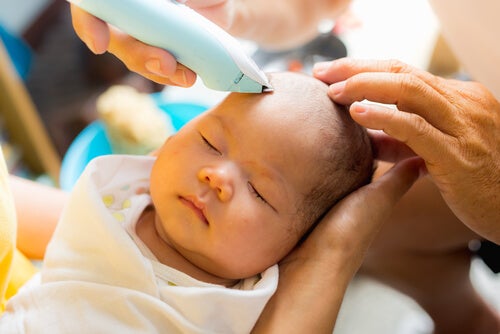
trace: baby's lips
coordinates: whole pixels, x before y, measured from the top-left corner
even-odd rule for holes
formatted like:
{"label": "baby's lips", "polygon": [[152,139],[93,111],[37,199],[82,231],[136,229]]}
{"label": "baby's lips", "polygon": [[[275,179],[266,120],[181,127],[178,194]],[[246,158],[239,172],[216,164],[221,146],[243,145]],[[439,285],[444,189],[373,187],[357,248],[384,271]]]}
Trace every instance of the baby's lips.
{"label": "baby's lips", "polygon": [[194,196],[190,196],[182,197],[181,195],[181,201],[186,205],[204,222],[208,225],[209,225],[209,223],[205,213],[206,211],[206,207],[204,203],[200,201],[195,197]]}

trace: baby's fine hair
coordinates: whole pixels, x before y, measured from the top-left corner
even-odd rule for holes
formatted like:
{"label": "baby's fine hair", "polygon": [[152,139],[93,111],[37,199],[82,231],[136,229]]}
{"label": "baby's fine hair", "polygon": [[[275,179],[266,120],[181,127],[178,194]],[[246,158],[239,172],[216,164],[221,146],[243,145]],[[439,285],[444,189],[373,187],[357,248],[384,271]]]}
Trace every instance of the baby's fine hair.
{"label": "baby's fine hair", "polygon": [[301,98],[308,106],[304,125],[313,127],[319,132],[318,140],[312,153],[316,162],[316,178],[312,180],[312,187],[308,194],[304,194],[305,201],[299,206],[299,215],[307,226],[314,226],[324,215],[327,211],[348,194],[372,181],[374,162],[371,144],[366,129],[353,121],[346,107],[334,104],[327,94],[328,86],[324,83],[311,77],[305,76],[299,80],[293,80],[293,75],[287,83],[287,88],[297,92]]}

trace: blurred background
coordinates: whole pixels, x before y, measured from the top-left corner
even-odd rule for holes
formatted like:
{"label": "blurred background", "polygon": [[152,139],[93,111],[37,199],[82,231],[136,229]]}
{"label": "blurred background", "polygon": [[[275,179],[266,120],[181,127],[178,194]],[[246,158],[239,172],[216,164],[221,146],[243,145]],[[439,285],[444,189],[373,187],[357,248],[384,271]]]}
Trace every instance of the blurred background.
{"label": "blurred background", "polygon": [[[46,130],[48,139],[47,147],[51,145],[56,154],[49,153],[50,148],[42,154],[36,150],[28,154],[21,151],[28,150],[29,143],[23,143],[12,149],[10,165],[19,173],[36,177],[51,168],[50,176],[57,185],[57,161],[44,162],[52,167],[38,165],[25,156],[45,156],[46,161],[51,156],[62,159],[77,134],[96,118],[95,99],[110,86],[118,84],[130,85],[143,92],[159,92],[163,88],[129,72],[122,63],[109,54],[94,56],[76,36],[73,30],[67,2],[60,0],[0,0],[0,26],[3,43],[16,68],[27,94],[24,98],[32,101],[34,114],[40,118],[42,127],[37,127],[37,132]],[[257,50],[254,57],[265,69],[290,69],[308,71],[313,61],[336,58],[346,55],[363,58],[396,58],[422,68],[428,68],[438,37],[437,24],[425,0],[406,1],[380,0],[375,3],[365,0],[354,0],[351,11],[336,22],[325,22],[321,28],[327,36],[312,45],[305,46],[305,50],[292,50],[283,53],[269,54],[262,50]],[[199,94],[184,90],[176,93],[186,96]],[[393,8],[399,16],[393,16],[386,8]],[[27,158],[29,169],[21,165]],[[45,141],[35,135],[34,142]],[[305,62],[297,67],[297,60]],[[28,130],[18,124],[20,130]],[[3,124],[4,128],[13,125]],[[19,140],[13,139],[13,145]],[[5,146],[9,140],[4,140]],[[256,51],[250,47],[251,52]]]}
{"label": "blurred background", "polygon": [[[167,88],[150,82],[127,70],[124,65],[109,54],[94,56],[76,36],[72,27],[68,4],[62,0],[0,0],[0,131],[2,148],[12,173],[57,186],[60,182],[61,165],[76,137],[97,119],[96,99],[111,86],[119,84],[129,85],[144,93],[159,93],[160,103],[181,100],[210,105],[222,95],[206,90],[198,84],[191,89]],[[455,58],[441,38],[438,24],[426,0],[354,0],[350,11],[336,21],[323,22],[319,28],[322,33],[318,39],[300,48],[279,53],[269,53],[248,42],[241,41],[259,64],[266,70],[285,69],[308,72],[314,61],[341,57],[347,55],[357,58],[397,59],[439,75],[460,77],[465,76]],[[380,284],[363,277],[357,277],[348,290],[335,333],[432,333],[432,322],[412,300]],[[476,286],[496,308],[500,310],[500,281],[479,261],[473,263],[471,275]]]}

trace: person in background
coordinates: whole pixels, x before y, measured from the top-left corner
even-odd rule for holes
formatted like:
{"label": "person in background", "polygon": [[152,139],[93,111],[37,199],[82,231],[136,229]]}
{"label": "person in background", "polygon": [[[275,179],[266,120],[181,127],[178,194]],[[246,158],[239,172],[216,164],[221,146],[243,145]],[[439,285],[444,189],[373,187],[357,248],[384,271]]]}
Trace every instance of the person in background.
{"label": "person in background", "polygon": [[[433,318],[437,332],[451,332],[468,328],[480,332],[483,327],[475,325],[478,320],[492,332],[498,332],[498,313],[488,308],[480,298],[468,308],[462,309],[460,314],[453,313],[456,303],[450,297],[455,288],[465,287],[466,294],[475,294],[467,276],[470,260],[466,242],[472,238],[482,237],[499,244],[499,196],[499,121],[498,102],[491,92],[497,92],[500,86],[494,79],[493,71],[498,67],[498,44],[494,39],[488,42],[483,39],[498,35],[499,27],[490,17],[499,5],[489,0],[474,5],[461,1],[436,0],[432,2],[441,20],[444,32],[459,59],[463,60],[469,72],[488,86],[438,78],[428,73],[397,62],[371,62],[344,60],[316,66],[314,75],[332,85],[330,95],[337,103],[352,104],[350,109],[354,119],[369,128],[385,130],[390,137],[374,131],[372,137],[380,159],[396,160],[416,154],[424,158],[430,176],[407,194],[382,232],[380,240],[384,239],[384,230],[393,242],[391,254],[401,254],[408,244],[415,245],[417,235],[427,242],[417,246],[418,250],[433,249],[428,256],[413,262],[404,257],[393,262],[399,265],[392,273],[386,257],[380,255],[384,247],[378,247],[376,242],[364,264],[373,275],[413,296]],[[273,5],[282,6],[292,15],[281,15],[282,11],[273,11],[259,2],[231,1],[214,1],[201,5],[195,0],[186,2],[237,36],[252,39],[263,44],[278,47],[282,41],[298,42],[295,36],[309,38],[306,32],[313,33],[320,18],[337,16],[348,5],[348,1],[280,1]],[[138,44],[124,52],[124,46],[136,42],[114,30],[110,33],[106,24],[73,7],[74,26],[80,37],[98,54],[108,49],[140,73],[154,80],[161,78],[152,76],[145,65],[150,56],[158,53],[168,58],[168,52]],[[195,75],[170,59],[169,71],[162,71],[167,77],[180,68],[178,84],[186,87],[194,82]],[[397,216],[405,202],[422,204],[429,215]],[[459,29],[464,24],[458,24],[457,17],[482,21],[476,26],[481,32]],[[400,110],[389,109],[355,102],[365,97],[376,102],[395,103]],[[481,47],[464,47],[463,40],[493,47],[492,51],[484,54]],[[392,222],[397,219],[401,226],[408,226],[422,234],[405,233]],[[260,40],[266,30],[273,36],[282,36],[273,42]],[[414,282],[426,277],[438,277],[436,281]],[[423,201],[432,192],[436,201],[431,203]],[[430,246],[431,239],[440,241]],[[439,268],[430,273],[428,268]],[[291,25],[283,25],[283,19]],[[463,38],[465,32],[470,38]]]}

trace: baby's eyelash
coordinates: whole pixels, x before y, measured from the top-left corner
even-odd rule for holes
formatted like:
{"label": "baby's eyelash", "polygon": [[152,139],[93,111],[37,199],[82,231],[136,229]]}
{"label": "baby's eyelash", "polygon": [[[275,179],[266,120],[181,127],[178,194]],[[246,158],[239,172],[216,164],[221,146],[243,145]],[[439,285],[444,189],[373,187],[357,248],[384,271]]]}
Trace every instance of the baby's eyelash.
{"label": "baby's eyelash", "polygon": [[248,182],[249,190],[250,188],[251,193],[255,195],[258,199],[267,204],[269,204],[266,199],[262,196],[250,182]]}
{"label": "baby's eyelash", "polygon": [[219,153],[220,154],[221,152],[213,145],[200,133],[200,135],[202,139],[202,140],[210,149],[215,151]]}

